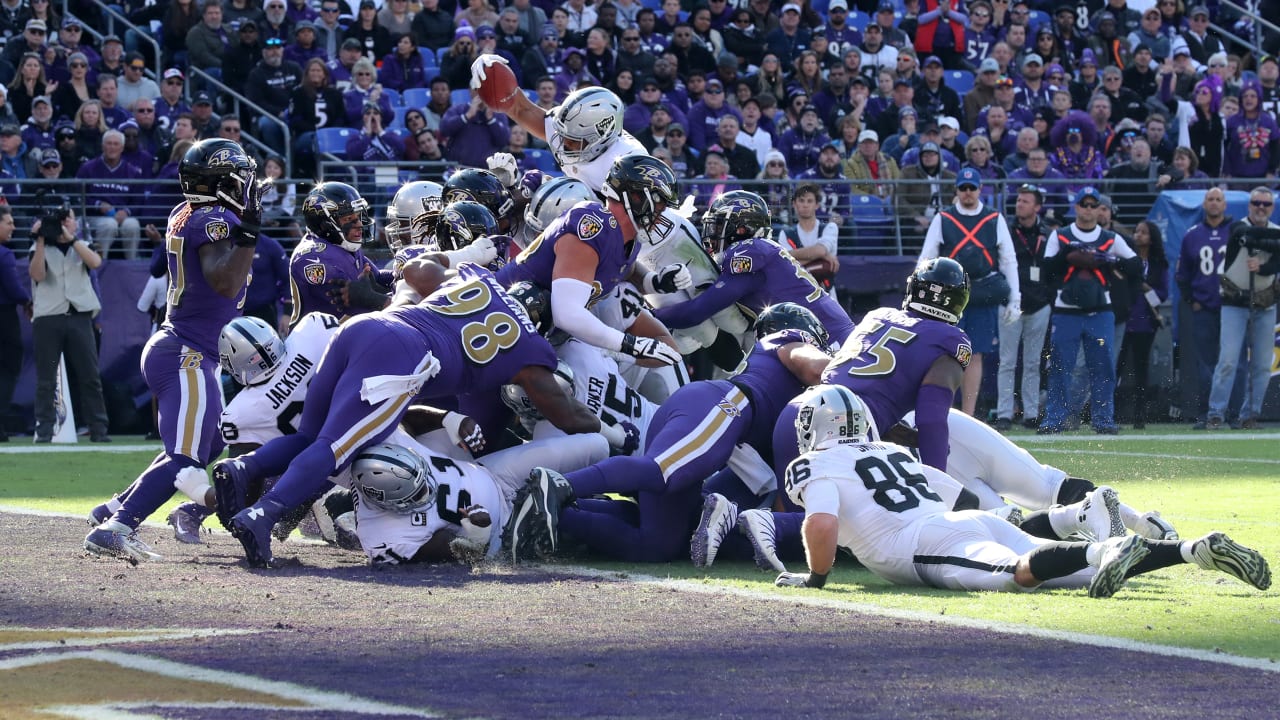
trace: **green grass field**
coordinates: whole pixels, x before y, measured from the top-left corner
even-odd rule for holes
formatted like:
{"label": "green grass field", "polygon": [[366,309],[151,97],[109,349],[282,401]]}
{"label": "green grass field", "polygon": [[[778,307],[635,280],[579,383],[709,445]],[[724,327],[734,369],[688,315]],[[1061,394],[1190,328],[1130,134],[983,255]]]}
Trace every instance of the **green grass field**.
{"label": "green grass field", "polygon": [[[1081,591],[1047,591],[1024,594],[960,593],[890,586],[845,560],[839,560],[823,597],[891,608],[1127,639],[1280,661],[1280,591],[1259,592],[1225,575],[1179,566],[1137,578],[1111,600],[1092,601]],[[1217,529],[1262,552],[1274,563],[1280,561],[1280,432],[1264,439],[1244,439],[1228,433],[1185,439],[1161,439],[1159,429],[1102,441],[1085,434],[1043,440],[1027,434],[1014,437],[1042,461],[1119,490],[1122,501],[1140,510],[1159,509],[1187,540]],[[0,505],[82,514],[128,484],[154,455],[146,452],[113,453],[0,454],[4,480],[0,485]],[[599,563],[595,567],[641,574],[687,579],[787,594],[800,591],[773,589],[771,574],[760,573],[750,564],[720,563],[706,574],[686,564],[642,566]],[[162,520],[168,507],[151,519]]]}

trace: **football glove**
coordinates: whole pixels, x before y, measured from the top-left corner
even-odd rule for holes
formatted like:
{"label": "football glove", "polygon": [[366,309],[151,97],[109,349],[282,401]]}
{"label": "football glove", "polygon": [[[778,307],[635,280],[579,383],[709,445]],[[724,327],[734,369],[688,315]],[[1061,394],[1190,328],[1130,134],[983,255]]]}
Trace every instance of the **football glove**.
{"label": "football glove", "polygon": [[623,337],[621,348],[622,352],[639,360],[656,360],[666,365],[673,365],[682,361],[682,357],[678,351],[656,338],[638,337],[627,332]]}
{"label": "football glove", "polygon": [[807,573],[798,573],[784,572],[779,574],[775,581],[775,585],[779,587],[804,587],[820,589],[824,586],[827,578],[827,574]]}
{"label": "football glove", "polygon": [[692,285],[692,277],[686,265],[681,263],[673,263],[645,275],[643,282],[646,293],[660,293],[664,294],[673,293],[687,288]]}
{"label": "football glove", "polygon": [[487,168],[498,178],[503,185],[509,189],[518,182],[521,176],[516,160],[512,154],[503,151],[487,157]]}
{"label": "football glove", "polygon": [[478,91],[487,77],[486,69],[491,66],[500,63],[505,65],[509,65],[506,59],[498,55],[485,53],[478,56],[471,66],[471,74],[470,87]]}

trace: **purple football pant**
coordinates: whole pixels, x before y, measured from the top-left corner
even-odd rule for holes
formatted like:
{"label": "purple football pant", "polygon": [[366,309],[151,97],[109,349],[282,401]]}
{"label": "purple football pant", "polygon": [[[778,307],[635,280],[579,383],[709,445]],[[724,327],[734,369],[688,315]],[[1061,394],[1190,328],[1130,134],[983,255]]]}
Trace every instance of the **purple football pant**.
{"label": "purple football pant", "polygon": [[263,498],[272,500],[287,509],[299,506],[328,487],[330,476],[347,466],[359,451],[391,436],[413,398],[412,391],[371,404],[361,399],[362,382],[367,378],[383,375],[403,376],[418,373],[425,367],[429,346],[421,335],[410,327],[371,314],[351,320],[341,328],[328,347],[309,386],[297,434],[275,439],[249,455],[249,469],[258,477],[280,474],[280,479]]}
{"label": "purple football pant", "polygon": [[145,346],[141,361],[142,373],[158,405],[158,427],[165,449],[133,483],[122,498],[123,504],[112,518],[134,529],[173,496],[175,489],[173,483],[179,470],[188,467],[202,468],[223,451],[224,444],[219,431],[223,404],[218,374],[218,356],[195,349],[166,329],[154,334]]}
{"label": "purple football pant", "polygon": [[608,493],[667,492],[682,492],[690,488],[700,488],[706,479],[724,467],[738,442],[750,430],[752,411],[743,392],[728,381],[705,381],[682,386],[659,408],[651,423],[644,455],[639,457],[617,456],[566,476],[579,497]]}
{"label": "purple football pant", "polygon": [[635,502],[595,499],[580,499],[575,506],[566,507],[560,515],[559,529],[565,536],[586,544],[593,553],[623,562],[668,562],[688,557],[690,538],[699,518],[701,496],[697,487],[681,491],[659,493],[639,492]]}

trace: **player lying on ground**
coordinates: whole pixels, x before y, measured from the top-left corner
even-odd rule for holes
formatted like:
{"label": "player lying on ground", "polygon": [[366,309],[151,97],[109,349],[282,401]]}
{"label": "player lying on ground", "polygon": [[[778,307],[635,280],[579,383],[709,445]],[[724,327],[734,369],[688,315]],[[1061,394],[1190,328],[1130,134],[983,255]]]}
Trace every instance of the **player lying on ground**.
{"label": "player lying on ground", "polygon": [[839,386],[819,386],[805,394],[796,423],[797,440],[803,454],[787,468],[786,489],[793,500],[807,510],[803,530],[809,573],[780,573],[776,585],[822,588],[833,566],[837,545],[849,549],[865,567],[888,582],[962,590],[1016,591],[1041,587],[1087,587],[1091,597],[1111,597],[1129,577],[1182,563],[1227,573],[1263,591],[1271,586],[1268,562],[1258,553],[1215,531],[1195,541],[1152,540],[1136,535],[1099,542],[1057,542],[1034,538],[992,515],[978,511],[950,512],[928,485],[920,466],[903,446],[869,441],[869,411],[854,392]]}

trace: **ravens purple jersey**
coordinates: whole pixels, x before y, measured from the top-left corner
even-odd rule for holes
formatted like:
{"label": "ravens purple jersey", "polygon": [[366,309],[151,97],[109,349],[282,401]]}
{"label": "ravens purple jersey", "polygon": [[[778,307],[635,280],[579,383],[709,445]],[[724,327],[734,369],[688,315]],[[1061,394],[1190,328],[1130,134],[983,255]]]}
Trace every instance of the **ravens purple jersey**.
{"label": "ravens purple jersey", "polygon": [[425,337],[441,367],[440,372],[425,384],[420,395],[427,397],[444,397],[497,389],[528,365],[542,365],[554,371],[559,360],[548,340],[539,335],[520,304],[506,293],[492,272],[468,262],[459,266],[458,276],[445,283],[418,305],[397,308],[386,312],[390,318],[411,326]]}
{"label": "ravens purple jersey", "polygon": [[966,368],[972,355],[972,347],[965,331],[941,321],[920,317],[899,309],[879,308],[867,314],[822,374],[823,383],[842,385],[856,392],[871,411],[878,432],[884,432],[901,420],[906,413],[915,409],[917,393],[929,369],[939,357],[951,357]]}
{"label": "ravens purple jersey", "polygon": [[721,265],[721,274],[714,284],[689,301],[665,306],[654,311],[654,316],[669,328],[678,329],[694,326],[736,302],[754,315],[770,305],[782,302],[794,302],[812,311],[824,325],[833,340],[842,343],[853,330],[854,324],[839,303],[822,289],[815,279],[775,242],[760,237],[736,242],[726,250]]}
{"label": "ravens purple jersey", "polygon": [[779,360],[778,353],[783,346],[798,342],[818,346],[818,340],[805,330],[787,329],[766,336],[757,342],[747,358],[745,369],[730,380],[750,397],[754,416],[753,425],[745,442],[757,448],[769,448],[774,424],[788,402],[803,391],[806,386]]}
{"label": "ravens purple jersey", "polygon": [[556,259],[555,246],[561,236],[572,234],[595,250],[599,258],[593,281],[592,303],[608,294],[631,274],[639,249],[638,243],[627,244],[615,218],[604,206],[592,201],[583,201],[572,208],[563,216],[554,221],[512,261],[498,270],[497,277],[502,286],[508,287],[517,282],[527,280],[545,288],[550,288]]}
{"label": "ravens purple jersey", "polygon": [[311,312],[321,312],[341,317],[353,313],[348,309],[335,305],[327,293],[331,288],[330,283],[335,280],[355,280],[367,267],[372,273],[376,269],[361,251],[350,252],[337,245],[324,242],[308,233],[299,243],[292,253],[289,263],[290,283],[294,308],[293,323]]}
{"label": "ravens purple jersey", "polygon": [[244,285],[233,300],[221,295],[205,280],[199,249],[207,244],[229,239],[232,229],[240,224],[238,217],[221,206],[207,206],[194,209],[187,203],[181,203],[170,214],[166,231],[166,247],[169,278],[167,300],[169,310],[163,327],[191,346],[216,358],[220,331],[230,320],[240,316],[251,277],[247,277]]}

